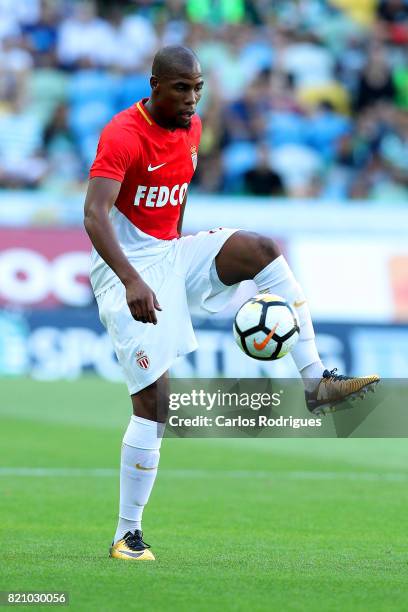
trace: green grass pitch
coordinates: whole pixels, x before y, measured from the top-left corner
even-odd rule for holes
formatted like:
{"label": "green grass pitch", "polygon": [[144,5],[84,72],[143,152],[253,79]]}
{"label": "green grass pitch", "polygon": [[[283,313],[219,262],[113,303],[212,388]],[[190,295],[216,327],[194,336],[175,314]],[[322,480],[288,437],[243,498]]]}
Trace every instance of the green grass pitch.
{"label": "green grass pitch", "polygon": [[213,610],[386,611],[407,609],[408,559],[406,521],[408,501],[407,440],[333,439],[192,440],[170,439],[163,442],[159,475],[144,518],[145,537],[158,559],[155,563],[129,563],[108,559],[108,550],[116,522],[118,494],[117,472],[121,439],[128,420],[130,404],[124,387],[89,378],[76,382],[41,383],[28,380],[0,380],[1,452],[0,484],[1,488],[0,527],[2,532],[0,590],[68,590],[71,610]]}

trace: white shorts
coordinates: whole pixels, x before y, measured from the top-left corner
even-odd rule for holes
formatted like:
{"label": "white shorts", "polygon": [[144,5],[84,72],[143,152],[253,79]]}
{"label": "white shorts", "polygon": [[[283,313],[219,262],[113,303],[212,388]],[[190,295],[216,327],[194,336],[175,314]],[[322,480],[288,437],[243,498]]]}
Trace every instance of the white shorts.
{"label": "white shorts", "polygon": [[225,307],[232,297],[238,285],[226,286],[218,281],[215,287],[211,280],[211,270],[216,256],[227,239],[237,230],[220,228],[216,230],[204,231],[195,235],[183,237],[170,243],[159,260],[154,256],[154,263],[146,266],[146,251],[143,255],[143,269],[139,270],[137,259],[132,259],[132,263],[143,279],[155,293],[163,311],[156,311],[157,325],[140,323],[134,320],[127,305],[124,286],[120,281],[96,297],[101,321],[109,333],[119,362],[122,368],[129,391],[131,395],[151,384],[167,371],[176,358],[195,350],[198,346],[191,320],[191,314],[215,313]]}

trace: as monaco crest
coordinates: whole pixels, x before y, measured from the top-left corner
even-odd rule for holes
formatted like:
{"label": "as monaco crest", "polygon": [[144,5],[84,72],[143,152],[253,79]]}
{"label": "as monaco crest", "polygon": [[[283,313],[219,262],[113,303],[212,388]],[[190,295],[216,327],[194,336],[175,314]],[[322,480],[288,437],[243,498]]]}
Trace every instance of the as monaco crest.
{"label": "as monaco crest", "polygon": [[196,146],[192,146],[190,150],[191,152],[192,164],[195,172],[195,169],[196,171],[198,157],[197,150]]}
{"label": "as monaco crest", "polygon": [[142,351],[138,351],[136,354],[136,361],[139,367],[146,370],[148,369],[150,365],[150,361],[148,357],[143,350]]}

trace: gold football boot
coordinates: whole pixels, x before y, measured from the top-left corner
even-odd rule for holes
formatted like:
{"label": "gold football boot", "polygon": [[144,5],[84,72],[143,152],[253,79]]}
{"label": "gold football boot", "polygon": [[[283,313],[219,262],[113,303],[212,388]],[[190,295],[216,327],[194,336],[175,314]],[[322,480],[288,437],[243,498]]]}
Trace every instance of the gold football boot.
{"label": "gold football boot", "polygon": [[335,412],[350,406],[340,405],[346,401],[364,397],[368,390],[373,392],[380,379],[379,375],[373,375],[362,377],[349,377],[336,374],[337,368],[331,371],[325,370],[319,383],[314,391],[310,392],[306,391],[305,396],[307,407],[309,411],[316,415],[323,415]]}

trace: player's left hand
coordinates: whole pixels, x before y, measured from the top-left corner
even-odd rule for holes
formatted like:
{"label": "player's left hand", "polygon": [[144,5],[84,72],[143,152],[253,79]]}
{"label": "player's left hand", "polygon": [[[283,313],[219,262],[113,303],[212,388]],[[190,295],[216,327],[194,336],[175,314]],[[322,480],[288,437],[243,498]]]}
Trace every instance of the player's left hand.
{"label": "player's left hand", "polygon": [[155,294],[152,290],[141,278],[133,279],[133,280],[126,285],[126,297],[129,308],[132,315],[135,320],[144,323],[150,323],[157,324],[156,310],[160,311],[162,310]]}

